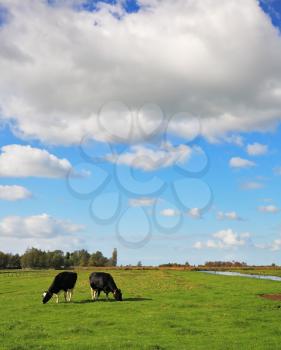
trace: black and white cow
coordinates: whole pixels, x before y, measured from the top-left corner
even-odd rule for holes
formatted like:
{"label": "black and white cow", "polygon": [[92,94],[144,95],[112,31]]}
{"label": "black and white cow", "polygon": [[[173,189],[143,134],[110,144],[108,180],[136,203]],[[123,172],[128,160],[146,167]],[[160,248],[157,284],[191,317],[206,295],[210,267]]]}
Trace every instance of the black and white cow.
{"label": "black and white cow", "polygon": [[110,292],[113,293],[115,300],[120,301],[122,301],[122,293],[120,289],[118,289],[115,283],[113,278],[109,273],[99,272],[93,272],[89,277],[89,281],[90,283],[92,300],[97,300],[99,296],[101,291],[103,291],[106,295],[107,301],[108,299],[108,295]]}
{"label": "black and white cow", "polygon": [[71,300],[72,295],[77,279],[77,273],[73,272],[61,272],[55,277],[53,282],[47,291],[43,293],[43,304],[47,303],[52,297],[54,294],[56,297],[56,301],[58,304],[59,300],[59,292],[64,291],[64,295],[65,301],[66,301],[70,302]]}

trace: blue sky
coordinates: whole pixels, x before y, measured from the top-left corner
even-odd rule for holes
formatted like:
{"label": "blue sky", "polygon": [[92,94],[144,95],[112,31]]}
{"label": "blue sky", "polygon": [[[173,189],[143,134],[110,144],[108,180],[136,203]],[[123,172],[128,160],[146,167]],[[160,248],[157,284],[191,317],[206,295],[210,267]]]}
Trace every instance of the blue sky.
{"label": "blue sky", "polygon": [[188,262],[198,264],[210,260],[238,260],[253,264],[281,263],[281,201],[280,196],[281,162],[280,154],[281,118],[281,42],[279,30],[281,10],[278,1],[263,1],[259,4],[252,0],[228,1],[217,3],[172,1],[108,2],[55,1],[43,3],[0,0],[0,71],[2,79],[0,86],[0,251],[22,252],[28,247],[70,250],[85,248],[90,251],[101,250],[108,255],[117,246],[120,264],[156,264],[168,262]]}

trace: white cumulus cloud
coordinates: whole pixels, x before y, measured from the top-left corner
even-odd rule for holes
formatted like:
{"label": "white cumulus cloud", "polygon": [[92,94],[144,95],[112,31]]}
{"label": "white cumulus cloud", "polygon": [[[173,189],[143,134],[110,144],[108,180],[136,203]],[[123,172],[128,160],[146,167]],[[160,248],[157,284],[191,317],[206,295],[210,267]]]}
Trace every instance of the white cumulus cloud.
{"label": "white cumulus cloud", "polygon": [[169,217],[174,217],[179,215],[179,212],[177,210],[170,208],[165,208],[167,209],[163,209],[160,213],[162,216]]}
{"label": "white cumulus cloud", "polygon": [[247,168],[254,167],[256,165],[255,162],[239,157],[232,157],[229,162],[230,167],[235,168]]}
{"label": "white cumulus cloud", "polygon": [[[2,122],[10,123],[14,132],[20,137],[38,139],[49,144],[77,144],[85,134],[96,139],[112,140],[111,129],[128,138],[130,125],[139,125],[140,118],[145,131],[157,129],[158,118],[152,118],[150,112],[138,113],[139,108],[149,100],[160,106],[166,119],[182,110],[201,119],[201,133],[210,140],[217,140],[232,133],[272,130],[281,120],[281,39],[277,29],[273,25],[256,0],[187,0],[139,1],[141,8],[137,13],[127,14],[117,0],[116,6],[100,2],[97,11],[78,11],[69,5],[80,1],[60,1],[60,6],[49,6],[47,1],[21,0],[0,0],[10,15],[0,31],[0,105]],[[98,115],[104,104],[114,100],[124,102],[130,113],[121,113],[116,107],[100,119]],[[171,131],[182,136],[191,134],[189,128],[181,127],[185,120],[172,122]],[[136,127],[135,138],[140,139],[141,127]],[[108,126],[107,117],[111,118],[112,124]]]}
{"label": "white cumulus cloud", "polygon": [[269,213],[278,213],[280,210],[277,206],[273,205],[267,205],[265,206],[259,206],[258,209],[260,212]]}
{"label": "white cumulus cloud", "polygon": [[68,221],[55,218],[49,215],[44,213],[39,215],[29,216],[9,216],[5,217],[0,220],[0,237],[19,238],[25,239],[26,238],[35,238],[50,239],[59,236],[65,236],[74,234],[80,232],[84,229],[84,226],[72,223]]}
{"label": "white cumulus cloud", "polygon": [[269,243],[255,244],[255,247],[261,249],[267,249],[273,251],[279,251],[281,248],[281,239],[279,238],[280,239],[276,239]]}
{"label": "white cumulus cloud", "polygon": [[58,178],[65,177],[68,172],[72,169],[70,162],[66,159],[61,159],[50,153],[46,150],[32,147],[15,144],[3,146],[1,149],[0,158],[0,177],[35,177]]}
{"label": "white cumulus cloud", "polygon": [[30,198],[32,197],[32,193],[29,190],[22,186],[14,185],[0,185],[0,200],[16,201],[19,200]]}
{"label": "white cumulus cloud", "polygon": [[158,148],[151,148],[141,145],[135,145],[131,147],[129,151],[122,153],[118,155],[112,154],[105,156],[105,159],[110,162],[121,165],[125,165],[146,171],[153,171],[161,168],[165,168],[171,166],[175,164],[182,164],[187,161],[188,161],[192,153],[192,149],[188,146],[183,144],[178,146],[173,146],[168,143],[164,143]]}
{"label": "white cumulus cloud", "polygon": [[252,156],[256,156],[263,155],[267,154],[268,150],[268,146],[263,144],[258,143],[254,143],[252,144],[248,144],[247,147],[247,153]]}
{"label": "white cumulus cloud", "polygon": [[225,229],[227,230],[222,230],[217,232],[212,235],[214,239],[209,239],[205,242],[198,241],[194,243],[193,247],[197,249],[209,248],[220,249],[230,249],[239,247],[245,245],[251,234],[247,233],[243,233],[239,234],[235,232],[231,229]]}

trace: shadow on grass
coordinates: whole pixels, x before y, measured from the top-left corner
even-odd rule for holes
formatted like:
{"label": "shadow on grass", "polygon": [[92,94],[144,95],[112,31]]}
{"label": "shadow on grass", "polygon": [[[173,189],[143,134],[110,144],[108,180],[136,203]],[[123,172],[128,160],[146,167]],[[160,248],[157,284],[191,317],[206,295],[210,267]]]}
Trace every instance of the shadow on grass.
{"label": "shadow on grass", "polygon": [[[76,301],[72,301],[73,304],[85,304],[89,303],[104,302],[108,303],[112,302],[116,302],[116,300],[114,299],[108,299],[110,300],[103,299],[99,299],[95,301],[90,300],[92,299],[88,299],[86,300]],[[123,301],[126,302],[133,302],[146,301],[150,301],[154,299],[148,298],[143,298],[139,297],[137,298],[124,298]]]}
{"label": "shadow on grass", "polygon": [[131,302],[130,301],[134,302],[143,301],[150,301],[154,299],[149,298],[145,298],[139,297],[137,298],[124,298],[123,301],[127,301]]}

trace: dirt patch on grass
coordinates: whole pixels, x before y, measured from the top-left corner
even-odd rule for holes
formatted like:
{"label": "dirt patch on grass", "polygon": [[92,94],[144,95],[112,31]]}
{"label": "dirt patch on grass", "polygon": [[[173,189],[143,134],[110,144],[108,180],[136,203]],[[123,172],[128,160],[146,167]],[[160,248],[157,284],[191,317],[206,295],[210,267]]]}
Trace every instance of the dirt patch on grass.
{"label": "dirt patch on grass", "polygon": [[277,301],[281,301],[281,294],[263,294],[259,296],[270,300]]}

